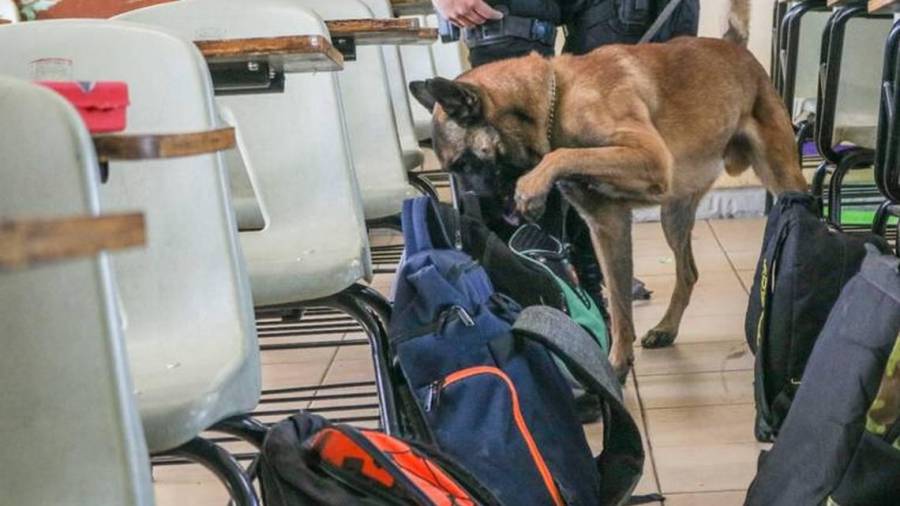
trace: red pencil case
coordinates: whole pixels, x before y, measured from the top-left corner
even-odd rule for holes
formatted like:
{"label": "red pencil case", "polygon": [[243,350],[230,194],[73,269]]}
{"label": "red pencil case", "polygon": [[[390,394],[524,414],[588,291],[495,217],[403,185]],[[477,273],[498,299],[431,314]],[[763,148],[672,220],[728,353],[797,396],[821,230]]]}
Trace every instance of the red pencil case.
{"label": "red pencil case", "polygon": [[124,130],[126,126],[126,110],[130,103],[127,83],[112,81],[99,81],[95,82],[77,81],[40,81],[39,84],[54,90],[75,106],[91,133],[101,133],[116,132]]}

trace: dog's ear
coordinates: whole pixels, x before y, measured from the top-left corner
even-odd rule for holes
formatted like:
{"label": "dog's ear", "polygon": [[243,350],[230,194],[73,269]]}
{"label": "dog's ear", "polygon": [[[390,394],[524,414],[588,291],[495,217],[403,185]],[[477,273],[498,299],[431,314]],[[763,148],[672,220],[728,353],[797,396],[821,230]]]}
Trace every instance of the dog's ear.
{"label": "dog's ear", "polygon": [[425,81],[413,81],[409,83],[409,89],[414,98],[427,109],[432,113],[436,102],[434,97],[431,93]]}
{"label": "dog's ear", "polygon": [[435,78],[426,80],[426,87],[431,97],[442,107],[449,117],[462,124],[470,123],[483,118],[483,105],[479,89],[472,85],[456,82],[443,78]]}

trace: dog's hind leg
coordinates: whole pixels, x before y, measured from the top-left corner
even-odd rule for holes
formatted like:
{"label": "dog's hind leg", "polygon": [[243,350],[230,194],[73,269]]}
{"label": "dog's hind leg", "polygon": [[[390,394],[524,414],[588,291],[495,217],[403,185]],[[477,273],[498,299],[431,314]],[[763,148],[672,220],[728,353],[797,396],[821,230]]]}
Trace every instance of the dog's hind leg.
{"label": "dog's hind leg", "polygon": [[633,267],[631,233],[632,216],[630,206],[622,201],[611,200],[583,190],[579,185],[565,185],[561,187],[564,195],[574,206],[590,228],[591,237],[600,262],[606,285],[609,291],[609,308],[611,319],[611,334],[613,339],[610,355],[610,362],[620,379],[624,380],[634,360],[633,344],[635,337],[632,308],[632,291]]}
{"label": "dog's hind leg", "polygon": [[751,164],[755,172],[767,188],[777,195],[787,191],[804,191],[807,187],[807,183],[802,173],[793,130],[786,109],[771,84],[765,83],[761,88],[750,117],[746,118],[739,133],[729,146],[730,153],[726,153],[726,168],[730,168],[729,160],[745,160]]}
{"label": "dog's hind leg", "polygon": [[667,310],[661,321],[642,338],[641,345],[646,348],[658,348],[671,345],[676,339],[684,312],[689,303],[694,286],[698,280],[698,272],[692,250],[691,235],[695,222],[695,217],[698,205],[706,191],[705,189],[690,196],[669,202],[663,205],[661,211],[662,227],[668,244],[674,253],[676,264],[676,285]]}

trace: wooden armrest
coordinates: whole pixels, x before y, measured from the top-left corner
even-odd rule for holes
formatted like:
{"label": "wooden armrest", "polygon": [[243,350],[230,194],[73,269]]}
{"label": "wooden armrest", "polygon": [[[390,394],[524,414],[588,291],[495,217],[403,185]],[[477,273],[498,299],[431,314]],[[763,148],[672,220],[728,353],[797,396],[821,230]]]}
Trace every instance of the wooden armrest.
{"label": "wooden armrest", "polygon": [[436,41],[438,34],[437,29],[420,27],[418,19],[412,18],[402,19],[349,19],[325,21],[333,40],[341,38],[352,38],[355,45],[395,45],[428,44]]}
{"label": "wooden armrest", "polygon": [[102,216],[82,216],[57,219],[32,219],[12,220],[0,219],[0,271],[24,269],[40,263],[93,255],[103,250],[116,250],[143,245],[145,241],[145,228],[143,215],[139,213],[130,213]]}
{"label": "wooden armrest", "polygon": [[190,156],[215,152],[230,149],[236,146],[235,132],[233,126],[219,129],[201,132],[177,134],[164,134],[94,135],[93,139],[98,158],[101,163],[118,160],[135,160],[168,158]]}
{"label": "wooden armrest", "polygon": [[868,12],[873,13],[887,13],[900,11],[900,0],[868,0]]}
{"label": "wooden armrest", "polygon": [[13,21],[4,18],[0,18],[0,25],[11,24],[12,22]]}
{"label": "wooden armrest", "polygon": [[391,2],[395,15],[426,15],[434,12],[434,7],[430,0],[391,0]]}
{"label": "wooden armrest", "polygon": [[293,36],[195,41],[195,43],[209,63],[224,63],[266,61],[275,71],[292,72],[332,71],[342,69],[343,57],[324,36],[316,35],[299,35]]}

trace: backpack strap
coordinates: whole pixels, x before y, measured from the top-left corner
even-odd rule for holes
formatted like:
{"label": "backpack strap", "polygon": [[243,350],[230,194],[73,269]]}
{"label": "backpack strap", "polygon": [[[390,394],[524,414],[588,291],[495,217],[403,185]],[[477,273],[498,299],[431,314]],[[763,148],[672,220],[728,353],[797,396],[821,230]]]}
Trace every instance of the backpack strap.
{"label": "backpack strap", "polygon": [[401,223],[404,236],[406,256],[410,256],[421,251],[433,249],[453,249],[454,247],[448,236],[435,203],[430,197],[417,197],[404,201],[401,217]]}
{"label": "backpack strap", "polygon": [[640,432],[624,404],[621,386],[611,366],[591,336],[563,312],[546,306],[532,306],[523,310],[512,329],[518,336],[538,342],[560,359],[566,366],[571,374],[588,390],[600,396],[606,406],[606,414],[604,418],[604,450],[596,459],[598,470],[602,478],[601,504],[622,505],[630,496],[642,474],[644,459],[644,454]]}

